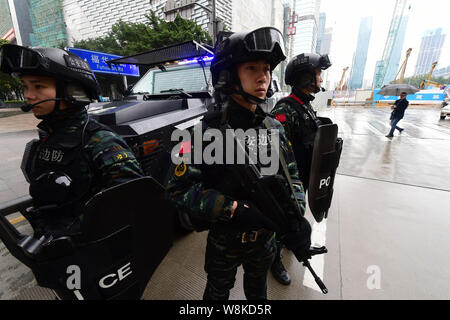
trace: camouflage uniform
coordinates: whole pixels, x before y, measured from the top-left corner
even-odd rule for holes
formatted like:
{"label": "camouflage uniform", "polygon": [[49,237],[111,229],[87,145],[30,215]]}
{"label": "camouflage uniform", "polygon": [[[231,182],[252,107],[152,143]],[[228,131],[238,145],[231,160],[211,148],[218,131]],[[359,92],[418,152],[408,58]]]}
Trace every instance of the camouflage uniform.
{"label": "camouflage uniform", "polygon": [[[87,127],[88,116],[85,108],[70,108],[59,112],[51,117],[51,122],[47,119],[38,124],[40,140],[29,156],[28,175],[30,179],[30,194],[33,198],[35,210],[31,212],[29,217],[37,235],[46,233],[55,236],[75,233],[79,231],[84,203],[100,191],[142,176],[142,171],[133,154],[123,139],[113,132],[100,125],[95,120],[90,119]],[[39,181],[39,176],[51,172],[63,172],[71,178],[70,190],[68,194],[57,186],[47,184]],[[39,210],[41,206],[55,206],[51,209]]]}
{"label": "camouflage uniform", "polygon": [[[205,270],[209,276],[204,294],[204,299],[213,300],[228,299],[230,290],[234,285],[237,268],[241,264],[244,269],[244,291],[248,300],[267,298],[267,273],[272,263],[276,250],[274,232],[264,229],[243,231],[232,225],[230,217],[234,201],[245,200],[249,199],[247,191],[239,187],[227,169],[227,165],[192,165],[180,164],[170,180],[167,191],[168,197],[178,208],[187,212],[197,230],[205,229],[204,225],[208,225],[209,231],[205,259]],[[232,101],[225,104],[226,122],[234,129],[241,128],[245,131],[251,128],[259,129],[264,127],[262,122],[266,116],[260,107],[253,113]],[[298,172],[291,146],[285,135],[282,127],[278,121],[269,118],[273,129],[279,130],[281,150],[285,151],[286,160],[291,177],[297,182],[294,186],[296,194],[303,211],[305,204],[303,187],[298,178]],[[202,130],[209,128],[217,128],[221,114],[210,119],[206,119]],[[257,239],[248,238],[257,231]],[[192,153],[194,147],[192,143]]]}

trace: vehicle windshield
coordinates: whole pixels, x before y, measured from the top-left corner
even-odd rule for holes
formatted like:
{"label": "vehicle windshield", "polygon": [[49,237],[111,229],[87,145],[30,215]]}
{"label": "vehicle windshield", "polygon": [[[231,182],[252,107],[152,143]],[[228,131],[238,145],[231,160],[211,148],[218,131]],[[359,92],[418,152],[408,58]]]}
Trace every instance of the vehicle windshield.
{"label": "vehicle windshield", "polygon": [[211,83],[210,63],[207,63],[203,69],[199,63],[195,63],[193,64],[183,64],[185,65],[176,64],[169,66],[165,66],[166,70],[164,72],[158,68],[151,69],[135,85],[132,90],[132,94],[158,94],[173,89],[182,89],[186,92],[191,92],[208,91],[209,87],[208,83]]}

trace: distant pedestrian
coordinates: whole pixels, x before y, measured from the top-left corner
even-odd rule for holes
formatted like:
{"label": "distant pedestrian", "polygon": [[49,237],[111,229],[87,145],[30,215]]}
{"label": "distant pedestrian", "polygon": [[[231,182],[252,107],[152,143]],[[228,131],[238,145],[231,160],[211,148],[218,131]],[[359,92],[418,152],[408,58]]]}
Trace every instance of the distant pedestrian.
{"label": "distant pedestrian", "polygon": [[405,111],[408,107],[410,103],[406,100],[407,94],[406,92],[402,92],[400,96],[400,99],[396,101],[394,105],[392,107],[393,110],[391,114],[391,129],[389,133],[389,134],[385,137],[392,138],[395,130],[396,128],[401,134],[404,129],[397,126],[397,125],[401,119],[403,119]]}

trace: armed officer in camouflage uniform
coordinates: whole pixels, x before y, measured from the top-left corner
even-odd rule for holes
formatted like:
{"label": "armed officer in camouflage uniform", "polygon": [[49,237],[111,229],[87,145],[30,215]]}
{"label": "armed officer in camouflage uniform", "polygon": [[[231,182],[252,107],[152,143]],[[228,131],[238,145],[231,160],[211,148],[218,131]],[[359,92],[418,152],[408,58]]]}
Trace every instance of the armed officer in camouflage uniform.
{"label": "armed officer in camouflage uniform", "polygon": [[[310,103],[314,100],[313,94],[320,92],[322,83],[321,72],[329,68],[331,63],[327,55],[320,55],[313,53],[299,54],[291,60],[286,67],[285,76],[285,83],[293,88],[290,96],[280,100],[275,106],[271,113],[284,127],[287,137],[291,141],[298,166],[300,177],[306,192],[308,188],[312,158],[312,153],[315,139],[315,135],[319,125],[326,124],[330,124],[331,120],[327,118],[317,117],[316,113]],[[273,275],[282,284],[289,285],[291,281],[290,277],[281,260],[282,242],[277,242],[278,248],[276,257],[273,265],[271,269]]]}
{"label": "armed officer in camouflage uniform", "polygon": [[8,44],[1,47],[1,71],[20,78],[23,83],[27,104],[22,110],[34,112],[35,117],[42,120],[38,125],[40,138],[29,143],[21,166],[30,185],[30,194],[33,199],[33,209],[29,212],[27,217],[34,229],[36,238],[42,235],[55,237],[79,233],[83,206],[93,195],[102,190],[142,176],[142,171],[133,154],[123,139],[106,127],[89,118],[85,106],[98,97],[98,84],[88,64],[73,53],[54,48],[29,48]]}
{"label": "armed officer in camouflage uniform", "polygon": [[[208,276],[203,298],[207,300],[228,299],[230,290],[234,285],[237,268],[242,264],[244,271],[244,290],[247,300],[267,299],[267,275],[276,251],[274,231],[278,228],[259,210],[258,203],[250,203],[248,190],[242,189],[228,164],[196,165],[181,163],[176,169],[168,187],[168,198],[180,209],[188,212],[192,222],[197,231],[209,229],[205,259],[205,270]],[[277,29],[266,27],[247,33],[235,33],[217,43],[211,69],[216,96],[215,110],[203,120],[202,131],[212,128],[218,128],[226,124],[233,129],[264,129],[263,120],[268,118],[270,126],[269,130],[279,130],[281,150],[284,150],[288,169],[294,184],[295,194],[304,213],[305,203],[303,187],[298,178],[298,172],[290,144],[280,123],[264,113],[259,104],[264,102],[270,85],[272,70],[285,58],[282,36]],[[292,223],[301,227],[285,235],[286,245],[293,250],[299,260],[309,253],[311,227],[304,218]],[[196,147],[192,142],[192,151]]]}

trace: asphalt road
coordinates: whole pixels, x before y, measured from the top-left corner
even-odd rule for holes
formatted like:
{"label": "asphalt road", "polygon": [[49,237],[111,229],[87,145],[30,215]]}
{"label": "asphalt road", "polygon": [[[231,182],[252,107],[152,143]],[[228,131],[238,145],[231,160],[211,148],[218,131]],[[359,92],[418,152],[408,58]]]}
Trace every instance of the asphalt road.
{"label": "asphalt road", "polygon": [[[344,140],[344,146],[335,186],[335,193],[328,219],[320,224],[312,223],[311,214],[306,213],[313,225],[313,243],[327,245],[330,253],[313,258],[312,264],[318,274],[322,277],[329,290],[327,295],[321,294],[306,270],[286,250],[283,259],[294,281],[289,287],[280,286],[269,274],[268,293],[270,299],[450,299],[450,255],[450,214],[450,120],[439,120],[439,109],[409,107],[399,126],[406,129],[391,140],[385,137],[389,130],[389,108],[339,107],[318,112],[320,116],[328,116],[339,125],[339,134]],[[148,285],[143,299],[201,299],[206,278],[203,268],[206,232],[190,234],[177,240]],[[22,154],[25,143],[37,135],[29,126],[34,122],[21,116],[9,117],[8,125],[0,121],[0,150],[4,160],[0,169],[0,203],[26,194],[27,186],[19,168]],[[0,245],[0,299],[11,299],[35,285],[32,274],[12,257],[4,247]],[[231,299],[243,299],[242,272],[240,268],[235,287],[231,293]],[[31,231],[25,222],[19,222],[19,227],[26,231]]]}

